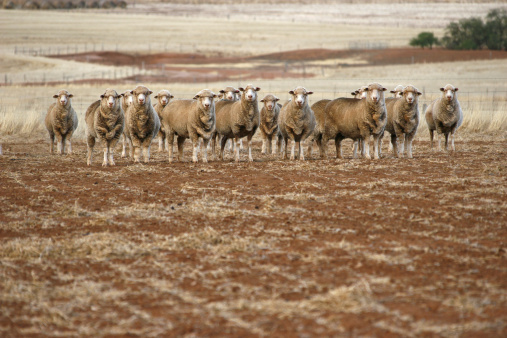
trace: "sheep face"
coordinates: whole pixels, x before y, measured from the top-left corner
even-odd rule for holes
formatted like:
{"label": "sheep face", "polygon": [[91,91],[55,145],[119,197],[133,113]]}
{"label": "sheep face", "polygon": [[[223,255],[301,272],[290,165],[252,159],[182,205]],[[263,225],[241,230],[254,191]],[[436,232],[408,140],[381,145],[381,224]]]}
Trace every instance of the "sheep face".
{"label": "sheep face", "polygon": [[142,106],[150,102],[150,98],[149,97],[153,92],[146,87],[144,86],[139,86],[134,89],[131,93],[133,97],[133,103],[136,105]]}
{"label": "sheep face", "polygon": [[209,90],[201,90],[193,99],[198,100],[199,104],[200,105],[202,110],[206,112],[210,111],[210,110],[214,103],[214,99],[218,96]]}
{"label": "sheep face", "polygon": [[257,100],[257,93],[255,93],[261,89],[252,85],[249,85],[245,88],[240,87],[239,90],[243,92],[242,96],[244,97],[246,101],[251,102],[253,102]]}
{"label": "sheep face", "polygon": [[280,99],[275,96],[270,94],[271,95],[266,95],[260,102],[264,103],[265,108],[269,111],[273,111],[273,109],[276,105],[276,102]]}
{"label": "sheep face", "polygon": [[154,98],[158,100],[158,102],[161,106],[165,107],[174,96],[170,94],[170,92],[166,90],[163,90],[159,92]]}
{"label": "sheep face", "polygon": [[372,84],[371,84],[365,89],[366,99],[371,102],[376,103],[380,102],[383,98],[384,97],[384,93],[382,93],[388,89],[384,87],[379,84],[375,83],[374,83]]}
{"label": "sheep face", "polygon": [[448,102],[451,102],[457,95],[458,88],[455,88],[453,85],[449,84],[448,84],[444,87],[440,88],[440,89],[443,93],[444,98],[446,98]]}
{"label": "sheep face", "polygon": [[74,94],[70,94],[68,91],[64,90],[60,90],[58,93],[53,96],[53,98],[57,99],[57,102],[62,106],[66,106],[69,102],[71,97],[72,99],[73,95]]}
{"label": "sheep face", "polygon": [[422,93],[418,91],[416,87],[410,85],[406,87],[405,87],[401,93],[401,97],[403,97],[406,101],[407,103],[412,104],[412,103],[417,102],[419,94],[420,95],[422,95]]}
{"label": "sheep face", "polygon": [[399,98],[403,96],[403,91],[404,87],[401,85],[399,85],[395,87],[394,90],[390,91],[390,93],[392,93],[394,98]]}
{"label": "sheep face", "polygon": [[288,92],[293,96],[292,101],[300,108],[304,106],[307,101],[307,96],[313,94],[313,92],[309,91],[308,91],[303,87],[298,87],[295,89]]}
{"label": "sheep face", "polygon": [[120,95],[123,97],[122,100],[122,104],[123,110],[125,110],[126,111],[129,106],[133,103],[133,97],[130,90],[125,92]]}
{"label": "sheep face", "polygon": [[121,95],[118,95],[116,91],[112,89],[106,89],[105,93],[100,96],[101,100],[101,106],[102,106],[109,109],[110,110],[116,107],[116,106],[119,102],[119,100],[121,97]]}
{"label": "sheep face", "polygon": [[235,101],[239,99],[239,95],[240,91],[238,89],[231,87],[227,87],[219,92],[221,93],[223,98],[230,101]]}

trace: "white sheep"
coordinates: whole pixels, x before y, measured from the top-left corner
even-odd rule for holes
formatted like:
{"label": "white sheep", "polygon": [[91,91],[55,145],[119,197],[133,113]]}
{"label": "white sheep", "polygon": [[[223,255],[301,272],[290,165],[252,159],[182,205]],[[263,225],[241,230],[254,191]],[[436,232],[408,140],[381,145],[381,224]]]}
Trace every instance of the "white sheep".
{"label": "white sheep", "polygon": [[[416,87],[409,85],[402,89],[401,93],[401,97],[386,99],[387,119],[385,130],[389,132],[391,136],[391,141],[393,152],[396,157],[400,157],[400,153],[403,154],[405,148],[406,149],[408,158],[412,158],[412,142],[418,129],[419,121],[418,98],[422,94]],[[383,137],[383,132],[380,139],[381,141]],[[397,144],[401,145],[400,150]]]}
{"label": "white sheep", "polygon": [[[127,120],[127,116],[128,108],[133,102],[133,96],[130,89],[121,94],[121,106],[124,113],[124,117],[125,121]],[[128,139],[126,135],[126,129],[125,127],[122,136],[122,152],[121,156],[122,158],[127,157],[127,145],[128,143],[130,150],[129,152],[132,158],[133,155],[132,152],[132,145],[130,144]]]}
{"label": "white sheep", "polygon": [[[282,105],[278,103],[279,98],[272,94],[269,94],[259,101],[264,104],[260,112],[260,122],[259,129],[261,133],[262,141],[262,147],[261,152],[262,154],[271,153],[275,154],[278,148],[279,152],[281,149],[281,143],[282,139],[280,133],[279,135],[278,120],[279,113]],[[272,142],[275,137],[277,140],[277,147],[272,149]]]}
{"label": "white sheep", "polygon": [[160,152],[165,150],[165,145],[166,133],[163,127],[161,112],[174,96],[167,90],[160,90],[154,98],[158,100],[153,106],[160,119],[161,123],[160,129],[158,135],[158,151]]}
{"label": "white sheep", "polygon": [[104,93],[100,96],[100,100],[96,101],[90,105],[85,114],[87,147],[88,151],[87,158],[87,165],[91,165],[93,150],[97,137],[102,144],[104,152],[104,157],[102,166],[115,165],[113,154],[114,148],[120,137],[123,133],[124,125],[124,115],[120,101],[121,95],[118,95],[116,91],[112,89],[106,89]]}
{"label": "white sheep", "polygon": [[131,150],[131,156],[133,152],[134,162],[140,162],[141,150],[143,155],[145,163],[148,163],[150,158],[150,149],[152,141],[156,136],[160,128],[160,120],[152,105],[150,96],[153,92],[144,86],[137,86],[131,93],[133,96],[133,103],[128,107],[125,122],[126,135],[128,140],[132,147]]}
{"label": "white sheep", "polygon": [[314,94],[312,91],[308,91],[303,87],[297,87],[288,93],[292,95],[292,99],[284,104],[280,111],[278,122],[279,129],[285,145],[285,151],[283,151],[282,158],[287,160],[288,152],[288,139],[292,139],[292,146],[290,158],[291,160],[295,159],[295,148],[296,142],[298,147],[298,157],[300,160],[304,160],[304,147],[302,143],[313,133],[316,123],[314,113],[310,107],[308,101],[308,95]]}
{"label": "white sheep", "polygon": [[[238,101],[241,97],[240,92],[241,91],[231,86],[229,86],[219,91],[218,97],[220,100],[216,102],[215,111],[220,110],[223,105],[220,101]],[[216,147],[218,134],[215,130],[212,140],[211,144],[213,151],[213,155],[215,159],[216,153]],[[225,149],[229,150],[233,149],[232,150],[234,154],[236,150],[236,145],[233,139],[229,139],[227,143]],[[243,150],[243,146],[242,139],[240,139],[240,150]]]}
{"label": "white sheep", "polygon": [[240,158],[239,152],[240,148],[239,140],[246,136],[248,144],[248,160],[253,161],[251,150],[251,141],[259,125],[259,112],[257,98],[257,92],[261,89],[250,84],[244,88],[238,88],[242,93],[240,101],[218,101],[217,106],[220,102],[220,110],[217,109],[216,131],[222,137],[220,142],[221,144],[220,158],[224,160],[224,150],[226,142],[229,138],[233,138],[236,144],[235,155],[235,161],[239,162]]}
{"label": "white sheep", "polygon": [[215,130],[215,104],[214,99],[218,96],[208,89],[200,90],[194,97],[193,100],[180,100],[172,101],[162,110],[162,119],[166,133],[166,146],[168,150],[169,162],[173,162],[173,150],[174,136],[177,136],[178,156],[179,161],[183,161],[183,146],[185,139],[190,138],[193,146],[193,163],[198,161],[199,140],[202,138],[204,142],[202,161],[208,163],[207,156],[207,152],[208,144]]}
{"label": "white sheep", "polygon": [[65,149],[65,143],[68,142],[68,148],[67,153],[71,155],[72,149],[71,138],[78,125],[78,120],[77,115],[72,106],[71,99],[74,95],[65,90],[61,90],[52,97],[56,99],[56,102],[50,105],[45,118],[45,125],[49,133],[50,141],[50,152],[53,153],[54,149],[55,136],[57,141],[57,151],[61,154],[63,154]]}
{"label": "white sheep", "polygon": [[[455,88],[452,84],[448,84],[444,87],[440,88],[443,96],[435,100],[427,107],[425,114],[426,122],[427,122],[430,134],[430,145],[433,150],[433,141],[434,131],[436,130],[438,135],[444,135],[445,139],[445,150],[448,151],[448,143],[449,133],[451,136],[451,148],[455,152],[454,135],[457,129],[461,126],[463,119],[463,114],[457,96],[458,88]],[[440,137],[438,137],[438,150],[441,151]]]}
{"label": "white sheep", "polygon": [[[361,152],[364,157],[371,160],[370,151],[370,137],[373,136],[373,159],[379,159],[379,139],[381,134],[384,130],[387,118],[385,103],[384,93],[387,89],[377,83],[372,83],[365,89],[366,97],[360,100],[351,98],[338,98],[333,100],[326,105],[325,112],[325,126],[323,134],[322,132],[321,153],[325,155],[325,147],[330,139],[334,139],[336,144],[337,158],[342,158],[341,140],[349,138],[355,141],[361,140],[365,143]],[[357,147],[354,147],[354,153],[353,157],[357,159]]]}
{"label": "white sheep", "polygon": [[402,91],[403,93],[404,87],[404,86],[400,84],[395,87],[394,90],[393,90],[389,92],[393,94],[393,98],[399,98],[403,96]]}
{"label": "white sheep", "polygon": [[[332,100],[328,99],[323,99],[318,101],[311,105],[311,108],[314,113],[315,118],[316,122],[316,125],[310,139],[308,146],[308,152],[311,157],[313,150],[313,142],[315,142],[321,151],[319,156],[324,159],[325,155],[322,151],[324,149],[321,145],[322,139],[322,135],[325,129],[325,108],[327,104]],[[355,95],[353,96],[357,95],[357,90],[351,94]]]}

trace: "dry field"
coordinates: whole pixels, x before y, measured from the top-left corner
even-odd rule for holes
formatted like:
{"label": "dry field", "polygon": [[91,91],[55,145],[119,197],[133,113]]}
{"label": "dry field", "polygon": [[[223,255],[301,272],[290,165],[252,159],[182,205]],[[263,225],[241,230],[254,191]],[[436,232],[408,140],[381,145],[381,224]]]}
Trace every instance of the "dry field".
{"label": "dry field", "polygon": [[[424,27],[441,35],[447,21],[475,15],[483,16],[491,8],[507,6],[503,3],[325,4],[320,1],[300,7],[254,0],[248,4],[198,5],[138,3],[124,11],[0,11],[0,165],[0,337],[40,336],[147,337],[153,336],[202,337],[384,337],[507,337],[507,64],[504,53],[483,56],[388,50],[359,55],[335,50],[348,48],[351,42],[379,42],[401,48]],[[271,92],[286,100],[287,91],[300,84],[314,91],[311,101],[345,95],[361,85],[375,81],[387,87],[411,83],[423,91],[421,106],[439,96],[438,88],[449,82],[460,88],[459,96],[466,118],[457,136],[455,153],[430,151],[427,128],[422,120],[414,146],[414,159],[394,159],[384,141],[384,157],[377,161],[351,159],[350,142],[345,140],[345,160],[334,160],[334,144],[330,141],[327,160],[283,161],[273,155],[261,155],[259,135],[253,139],[253,163],[234,162],[230,154],[225,161],[191,164],[189,140],[185,149],[186,161],[170,164],[154,144],[151,164],[135,164],[116,155],[116,167],[102,168],[100,147],[96,146],[93,166],[85,166],[84,111],[109,86],[122,92],[135,86],[138,78],[155,92],[166,87],[178,98],[187,98],[206,87],[216,91],[226,86],[253,83],[262,88],[261,96]],[[64,86],[76,96],[72,102],[80,118],[72,155],[50,155],[48,138],[42,123],[53,94]],[[163,64],[167,80],[160,79],[160,70],[150,67],[149,58],[168,53],[189,53],[193,59]],[[145,58],[144,67],[99,61],[102,50],[119,56]],[[266,67],[277,76],[251,74],[254,67]],[[230,72],[227,80],[217,77],[220,67]],[[214,63],[193,61],[201,57],[214,58]],[[320,49],[318,58],[302,48]],[[199,79],[197,73],[217,75]],[[269,59],[251,58],[272,53]]]}

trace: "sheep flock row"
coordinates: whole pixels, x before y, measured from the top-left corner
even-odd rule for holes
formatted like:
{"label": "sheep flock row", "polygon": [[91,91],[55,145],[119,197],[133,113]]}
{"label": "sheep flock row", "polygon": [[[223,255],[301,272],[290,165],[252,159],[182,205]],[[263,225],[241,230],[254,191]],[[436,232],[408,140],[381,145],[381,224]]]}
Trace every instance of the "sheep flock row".
{"label": "sheep flock row", "polygon": [[[135,162],[149,162],[152,142],[158,137],[158,151],[167,151],[169,163],[174,161],[173,148],[175,137],[177,145],[177,161],[183,161],[183,146],[186,139],[190,139],[193,147],[192,162],[198,162],[199,152],[202,162],[208,162],[208,152],[210,148],[214,161],[218,156],[223,161],[225,150],[232,150],[236,161],[240,161],[240,150],[243,146],[242,141],[245,137],[248,161],[253,161],[251,143],[253,137],[258,129],[262,140],[261,154],[279,154],[282,159],[305,160],[304,149],[306,141],[310,157],[315,143],[318,148],[320,158],[325,159],[328,140],[335,140],[337,158],[342,158],[341,142],[345,139],[353,139],[353,158],[380,159],[382,140],[385,132],[389,132],[393,156],[412,158],[412,145],[419,123],[419,91],[414,85],[398,86],[391,91],[393,97],[385,97],[388,89],[377,83],[371,83],[352,92],[353,97],[344,97],[320,100],[310,105],[308,97],[314,93],[301,86],[289,91],[290,99],[282,105],[278,97],[269,93],[259,100],[258,95],[260,88],[250,84],[241,88],[227,87],[217,93],[205,88],[188,99],[175,99],[169,90],[162,90],[155,95],[153,105],[151,99],[152,91],[145,86],[139,85],[134,89],[119,93],[113,89],[106,89],[100,97],[88,107],[85,114],[87,153],[87,164],[91,166],[94,146],[97,140],[104,151],[103,166],[115,165],[113,151],[119,140],[123,140],[122,157],[129,157]],[[442,95],[425,108],[425,117],[429,131],[432,150],[434,134],[436,130],[439,150],[441,139],[445,139],[445,150],[449,150],[449,135],[451,151],[455,151],[454,134],[463,122],[463,115],[457,96],[458,88],[448,84],[441,88]],[[72,153],[71,137],[78,125],[77,115],[72,106],[72,94],[65,90],[61,90],[52,97],[56,100],[49,108],[45,120],[50,139],[50,153],[54,152],[55,141],[59,154]]]}

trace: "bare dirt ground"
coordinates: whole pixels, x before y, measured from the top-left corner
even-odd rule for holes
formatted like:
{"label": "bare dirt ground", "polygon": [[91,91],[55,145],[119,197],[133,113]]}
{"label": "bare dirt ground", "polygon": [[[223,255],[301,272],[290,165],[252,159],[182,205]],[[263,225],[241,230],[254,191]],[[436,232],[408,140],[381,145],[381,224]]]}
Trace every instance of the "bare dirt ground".
{"label": "bare dirt ground", "polygon": [[[415,143],[414,159],[396,159],[389,154],[377,161],[351,159],[349,150],[344,160],[281,161],[273,155],[260,155],[260,142],[254,142],[254,162],[234,163],[231,156],[225,161],[191,164],[188,140],[185,162],[169,164],[165,155],[154,151],[150,164],[134,164],[117,156],[117,167],[102,168],[100,150],[96,148],[93,166],[85,166],[85,143],[75,142],[73,155],[49,155],[46,135],[34,135],[27,140],[13,136],[4,146],[4,155],[0,157],[0,288],[1,292],[0,331],[2,336],[78,335],[101,336],[234,336],[251,337],[380,336],[507,337],[507,140],[505,136],[461,135],[456,142],[457,153],[431,152],[427,140]],[[333,145],[329,144],[328,155],[333,155]]]}
{"label": "bare dirt ground", "polygon": [[[483,50],[471,51],[463,51],[439,49],[392,48],[376,50],[347,50],[307,49],[243,57],[232,57],[220,55],[207,56],[203,54],[189,53],[132,54],[116,52],[92,52],[51,56],[60,59],[99,64],[118,67],[125,66],[133,66],[157,71],[158,75],[137,75],[124,79],[125,81],[148,82],[177,82],[182,83],[236,80],[240,78],[258,79],[297,78],[318,76],[324,69],[334,69],[338,67],[401,65],[416,63],[431,63],[499,59],[507,59],[507,52]],[[97,79],[75,81],[79,83],[96,83]],[[306,69],[310,63],[312,68]],[[316,74],[311,73],[312,69]]]}

